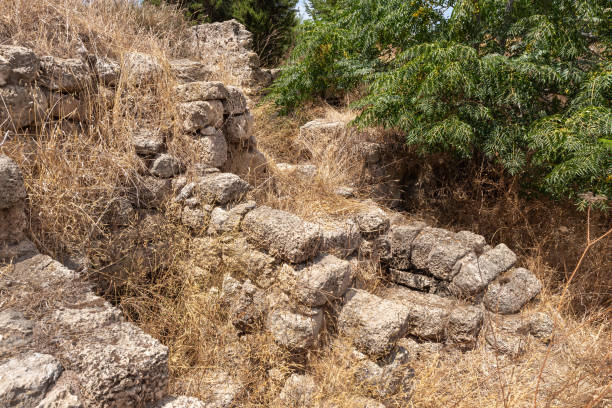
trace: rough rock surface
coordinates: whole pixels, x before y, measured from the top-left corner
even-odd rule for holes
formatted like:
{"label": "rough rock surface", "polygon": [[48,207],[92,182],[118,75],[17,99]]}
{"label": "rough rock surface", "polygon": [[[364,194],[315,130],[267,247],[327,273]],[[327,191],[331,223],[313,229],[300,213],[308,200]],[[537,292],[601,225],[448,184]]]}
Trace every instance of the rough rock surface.
{"label": "rough rock surface", "polygon": [[11,130],[19,129],[30,125],[43,118],[47,107],[47,99],[44,93],[40,89],[17,85],[8,85],[4,87],[0,87],[0,99],[3,103],[3,107],[0,111],[0,128]]}
{"label": "rough rock surface", "polygon": [[47,354],[31,353],[10,359],[0,365],[0,405],[8,407],[34,407],[42,400],[46,392],[59,377],[62,371],[62,367],[59,361],[54,357]]}
{"label": "rough rock surface", "polygon": [[322,306],[329,302],[333,302],[341,298],[346,292],[351,282],[352,277],[350,263],[330,255],[316,258],[313,264],[296,268],[295,269],[288,265],[284,265],[281,271],[281,279],[287,293],[291,293],[302,304],[312,307]]}
{"label": "rough rock surface", "polygon": [[227,274],[223,280],[222,293],[223,302],[229,307],[229,312],[230,320],[235,327],[244,332],[248,331],[256,327],[262,319],[266,308],[265,294],[248,280],[243,283],[241,283]]}
{"label": "rough rock surface", "polygon": [[35,80],[39,73],[40,65],[40,61],[33,51],[25,47],[9,45],[0,45],[0,86],[11,84],[15,85],[24,82],[31,82]]}
{"label": "rough rock surface", "polygon": [[203,81],[191,82],[177,86],[174,90],[177,99],[181,102],[189,102],[213,100],[222,100],[227,99],[229,95],[227,89],[223,83],[216,81],[207,82]]}
{"label": "rough rock surface", "polygon": [[174,176],[183,172],[184,168],[183,164],[175,157],[171,155],[167,154],[159,154],[155,159],[152,164],[150,169],[151,173],[157,177],[162,178],[170,178]]}
{"label": "rough rock surface", "polygon": [[479,308],[432,294],[426,294],[398,286],[387,289],[385,293],[385,298],[403,305],[408,315],[407,333],[424,340],[453,343],[461,346],[470,347],[474,345],[483,323],[483,313]]}
{"label": "rough rock surface", "polygon": [[183,130],[190,133],[205,129],[210,126],[219,127],[223,124],[223,106],[221,101],[217,100],[197,100],[197,101],[182,103],[178,106],[178,110],[183,128]]}
{"label": "rough rock surface", "polygon": [[213,73],[206,65],[201,62],[184,59],[170,61],[170,65],[171,71],[174,76],[179,82],[184,83],[203,81],[210,81],[213,75]]}
{"label": "rough rock surface", "polygon": [[199,184],[200,194],[202,198],[206,201],[214,202],[222,205],[230,202],[237,201],[244,196],[247,192],[251,190],[251,186],[237,175],[230,173],[212,173],[203,176]]}
{"label": "rough rock surface", "polygon": [[320,250],[324,253],[329,253],[343,257],[353,254],[359,247],[362,241],[359,229],[353,220],[348,220],[345,222],[332,225],[322,225],[322,242]]}
{"label": "rough rock surface", "polygon": [[390,221],[388,216],[383,210],[376,206],[372,206],[369,208],[362,211],[355,216],[355,221],[365,239],[370,239],[383,234],[390,228]]}
{"label": "rough rock surface", "polygon": [[179,397],[170,397],[163,400],[155,407],[158,408],[205,408],[209,407],[204,403],[196,398],[190,397],[181,396]]}
{"label": "rough rock surface", "polygon": [[340,331],[351,336],[356,346],[369,355],[382,355],[389,351],[393,344],[406,333],[410,323],[410,310],[402,305],[379,297],[362,290],[350,289],[346,296],[346,302],[342,309],[338,318],[338,323]]}
{"label": "rough rock surface", "polygon": [[128,81],[138,84],[144,84],[152,82],[159,78],[163,71],[161,65],[154,56],[136,52],[131,52],[123,55],[123,59],[122,63],[121,72],[125,74]]}
{"label": "rough rock surface", "polygon": [[43,85],[50,90],[72,93],[82,91],[91,85],[91,77],[87,65],[79,59],[63,59],[50,56],[41,57],[41,66],[42,70],[41,79]]}
{"label": "rough rock surface", "polygon": [[292,214],[263,206],[250,212],[243,220],[242,227],[245,234],[252,243],[268,251],[272,255],[293,263],[299,263],[314,258],[321,243],[321,231],[318,225],[307,222]]}
{"label": "rough rock surface", "polygon": [[510,314],[519,312],[523,306],[537,295],[542,288],[540,281],[529,270],[522,268],[516,268],[509,271],[497,281],[493,282],[488,288],[484,298],[484,303],[488,310],[496,313],[505,314]]}
{"label": "rough rock surface", "polygon": [[314,379],[311,376],[307,375],[292,374],[286,381],[278,397],[279,401],[285,406],[298,407],[308,407],[312,405],[313,399],[317,389]]}
{"label": "rough rock surface", "polygon": [[219,168],[226,164],[228,157],[228,147],[226,137],[219,131],[215,131],[210,134],[195,138],[193,142],[193,147],[198,156],[199,161],[201,164]]}
{"label": "rough rock surface", "polygon": [[258,68],[260,63],[257,54],[252,51],[253,35],[241,24],[234,19],[229,21],[199,25],[192,28],[192,46],[209,65],[212,71],[216,74],[220,71],[230,72],[232,76],[242,87],[253,88],[260,85],[267,86],[271,79],[271,75]]}
{"label": "rough rock surface", "polygon": [[319,309],[312,309],[309,315],[299,314],[279,305],[280,306],[273,306],[267,317],[266,326],[278,343],[289,349],[300,350],[307,349],[315,345],[320,331],[323,324],[323,312]]}
{"label": "rough rock surface", "polygon": [[482,291],[492,281],[499,275],[512,267],[515,263],[517,259],[516,255],[504,244],[501,244],[477,257],[473,252],[459,261],[455,266],[458,271],[453,279],[449,288],[451,292],[458,296],[467,297],[475,295]]}
{"label": "rough rock surface", "polygon": [[227,138],[230,142],[237,143],[241,142],[246,141],[251,137],[254,121],[253,117],[248,113],[239,115],[235,116],[231,116],[225,121],[224,126],[224,133]]}
{"label": "rough rock surface", "polygon": [[24,182],[19,168],[11,159],[4,155],[0,155],[0,210],[7,209],[16,205],[26,198],[26,191],[24,186]]}
{"label": "rough rock surface", "polygon": [[138,129],[132,136],[132,145],[134,148],[136,153],[140,155],[154,155],[160,152],[162,148],[164,143],[164,139],[160,132],[152,130],[146,129]]}

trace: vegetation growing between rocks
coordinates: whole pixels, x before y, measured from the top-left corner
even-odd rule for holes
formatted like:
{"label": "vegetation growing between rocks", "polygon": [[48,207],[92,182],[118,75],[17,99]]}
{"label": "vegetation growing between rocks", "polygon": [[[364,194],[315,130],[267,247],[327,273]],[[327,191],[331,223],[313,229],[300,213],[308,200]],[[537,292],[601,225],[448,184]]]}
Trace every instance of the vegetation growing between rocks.
{"label": "vegetation growing between rocks", "polygon": [[[458,157],[491,163],[519,180],[526,190],[540,190],[555,197],[574,198],[588,191],[612,198],[612,136],[610,55],[612,14],[605,1],[501,1],[497,0],[467,1],[341,1],[313,3],[313,20],[304,24],[297,44],[272,93],[275,103],[287,111],[314,97],[335,98],[355,92],[363,97],[354,106],[360,110],[355,123],[362,125],[375,125],[403,131],[408,145],[416,147],[420,153],[428,155],[438,152],[449,152]],[[443,15],[452,9],[449,19]]]}
{"label": "vegetation growing between rocks", "polygon": [[253,34],[254,50],[265,65],[277,64],[294,40],[294,30],[298,22],[296,11],[297,0],[170,0],[148,0],[152,4],[159,5],[165,2],[172,4],[176,4],[183,9],[187,18],[197,23],[210,22],[220,22],[234,18],[241,22]]}
{"label": "vegetation growing between rocks", "polygon": [[[147,170],[135,157],[130,143],[134,116],[166,132],[170,141],[182,142],[174,126],[169,94],[174,83],[166,71],[148,94],[142,88],[125,85],[113,108],[94,96],[91,105],[99,116],[85,127],[66,120],[46,120],[9,138],[0,150],[16,160],[23,170],[28,193],[29,233],[41,250],[63,261],[81,252],[93,261],[91,275],[107,284],[104,296],[121,306],[127,317],[170,348],[171,391],[205,398],[211,386],[204,380],[211,370],[227,371],[244,385],[235,405],[249,407],[280,406],[276,400],[288,373],[308,373],[320,385],[313,400],[353,408],[355,395],[377,396],[375,389],[356,378],[356,369],[348,352],[351,338],[338,337],[333,323],[323,331],[321,349],[295,356],[275,343],[269,334],[261,332],[239,337],[228,319],[228,311],[211,288],[220,286],[226,272],[241,280],[250,278],[242,254],[227,248],[236,237],[229,235],[209,239],[200,232],[194,233],[181,225],[178,206],[168,203],[156,211],[137,211],[126,224],[113,204],[124,198]],[[424,167],[423,188],[430,195],[418,198],[433,207],[413,215],[456,230],[466,228],[480,232],[494,243],[504,241],[512,244],[546,286],[541,302],[529,308],[553,314],[558,323],[557,336],[551,343],[551,363],[542,365],[549,355],[535,344],[528,344],[525,357],[496,366],[491,372],[481,368],[495,366],[482,343],[474,351],[445,358],[436,350],[414,364],[416,375],[413,390],[402,390],[387,400],[401,404],[411,394],[410,407],[531,406],[539,371],[543,381],[560,378],[553,406],[584,406],[606,392],[610,375],[610,346],[608,282],[611,248],[608,240],[592,251],[570,287],[575,307],[555,314],[560,298],[558,281],[564,282],[563,263],[571,270],[582,248],[585,225],[581,215],[544,201],[527,205],[515,196],[510,181],[495,190],[506,188],[507,195],[494,195],[486,176],[473,180],[447,180],[428,170],[428,162],[418,162]],[[188,24],[172,6],[134,8],[126,2],[98,1],[88,8],[81,0],[41,1],[0,2],[1,42],[27,45],[40,53],[76,58],[80,41],[100,56],[118,57],[127,50],[155,54],[162,62],[190,55],[185,43]],[[295,141],[298,126],[308,120],[321,117],[336,120],[350,120],[354,112],[339,112],[325,104],[303,106],[290,117],[280,117],[266,104],[255,109],[256,137],[271,162],[273,172],[262,180],[248,173],[238,173],[256,186],[257,203],[291,211],[309,220],[342,218],[360,208],[357,200],[340,199],[332,190],[355,176],[356,161],[346,154],[352,140],[335,140],[328,155],[310,159],[320,168],[317,177],[309,181],[281,175],[273,169],[274,162],[302,160],[302,147]],[[356,272],[356,285],[378,294],[383,277],[375,264],[366,264]],[[172,153],[189,163],[192,158],[189,145],[175,144]],[[590,224],[594,235],[607,227],[610,219],[600,216]],[[551,269],[548,253],[564,255]],[[571,367],[570,372],[554,373],[560,367]],[[569,233],[558,233],[560,226],[569,226]],[[459,178],[457,167],[447,171]]]}

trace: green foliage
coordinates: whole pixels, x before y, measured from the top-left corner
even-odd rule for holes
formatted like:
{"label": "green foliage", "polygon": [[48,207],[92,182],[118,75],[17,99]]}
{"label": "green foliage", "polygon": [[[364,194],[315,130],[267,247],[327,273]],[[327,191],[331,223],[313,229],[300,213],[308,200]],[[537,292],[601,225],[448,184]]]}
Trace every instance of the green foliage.
{"label": "green foliage", "polygon": [[296,10],[297,0],[146,0],[153,4],[159,4],[163,1],[176,4],[183,8],[187,18],[197,23],[225,21],[235,18],[243,24],[253,34],[255,50],[264,64],[274,64],[281,58],[293,41],[294,30],[298,22]]}
{"label": "green foliage", "polygon": [[233,2],[231,10],[232,16],[244,24],[254,37],[254,46],[255,50],[263,62],[269,64],[276,63],[283,55],[293,41],[293,31],[298,22],[296,12],[297,0],[242,0]]}
{"label": "green foliage", "polygon": [[205,22],[224,21],[232,18],[231,11],[232,2],[228,0],[145,0],[155,5],[159,5],[163,2],[176,4],[185,10],[185,14],[187,18],[196,22],[201,23]]}
{"label": "green foliage", "polygon": [[[450,151],[460,157],[483,159],[501,166],[510,174],[521,178],[525,186],[536,187],[556,197],[574,197],[587,190],[612,198],[612,105],[612,67],[608,61],[611,42],[612,12],[604,0],[463,0],[445,2],[338,0],[332,5],[324,0],[319,13],[312,13],[314,20],[305,24],[298,43],[279,81],[274,85],[272,94],[279,106],[290,109],[310,98],[334,95],[367,86],[366,96],[355,105],[362,110],[356,122],[361,125],[375,125],[404,131],[408,144],[416,146],[422,154]],[[445,20],[441,13],[453,6],[451,17]]]}

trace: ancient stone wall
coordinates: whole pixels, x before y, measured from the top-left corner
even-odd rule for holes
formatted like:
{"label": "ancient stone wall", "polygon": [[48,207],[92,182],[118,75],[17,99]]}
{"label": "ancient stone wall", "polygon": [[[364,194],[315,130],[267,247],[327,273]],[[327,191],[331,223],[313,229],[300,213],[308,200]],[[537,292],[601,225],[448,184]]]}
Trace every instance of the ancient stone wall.
{"label": "ancient stone wall", "polygon": [[[360,374],[382,395],[408,385],[413,374],[406,364],[414,339],[461,349],[473,348],[480,335],[496,350],[510,354],[520,353],[520,341],[526,336],[545,339],[553,328],[548,316],[520,316],[516,314],[541,291],[541,284],[529,270],[517,267],[517,257],[506,245],[489,246],[483,237],[467,231],[454,232],[410,221],[367,201],[363,210],[332,227],[306,221],[295,215],[247,200],[251,185],[237,175],[224,171],[233,149],[256,153],[256,142],[251,134],[252,122],[242,90],[206,80],[207,70],[200,64],[183,60],[170,64],[179,83],[172,93],[183,132],[188,135],[199,162],[188,164],[168,153],[167,139],[142,125],[132,136],[133,149],[149,170],[126,209],[157,207],[168,200],[181,205],[181,221],[200,236],[228,235],[223,253],[235,253],[253,279],[241,281],[228,274],[218,292],[219,302],[227,305],[232,323],[242,334],[264,327],[279,344],[296,353],[320,346],[322,328],[333,323],[353,341],[354,364],[364,367]],[[37,251],[23,236],[25,191],[18,167],[6,156],[0,156],[0,239],[4,269],[0,279],[0,293],[11,301],[0,303],[0,403],[18,406],[50,406],[54,400],[69,406],[133,406],[153,404],[166,395],[168,349],[136,327],[124,321],[118,311],[93,293],[82,277]],[[111,87],[124,75],[146,84],[162,67],[151,55],[127,54],[121,63],[105,60],[83,62],[38,56],[21,47],[2,47],[0,53],[1,91],[7,107],[2,110],[3,129],[9,130],[36,124],[39,105],[62,99],[79,101],[79,93],[95,80]],[[292,407],[308,399],[315,386],[309,376],[291,375],[278,399]],[[363,262],[375,262],[383,272],[382,290],[373,294],[357,286],[355,275]],[[234,394],[227,392],[216,406],[188,398],[164,400],[165,407],[231,406]],[[366,166],[376,166],[381,162],[375,146],[363,146]],[[494,337],[482,323],[492,315],[501,327]],[[61,109],[60,115],[74,114],[73,120],[82,120],[79,107],[69,112]],[[364,406],[377,406],[373,401],[355,402]],[[217,383],[229,386],[220,372]]]}

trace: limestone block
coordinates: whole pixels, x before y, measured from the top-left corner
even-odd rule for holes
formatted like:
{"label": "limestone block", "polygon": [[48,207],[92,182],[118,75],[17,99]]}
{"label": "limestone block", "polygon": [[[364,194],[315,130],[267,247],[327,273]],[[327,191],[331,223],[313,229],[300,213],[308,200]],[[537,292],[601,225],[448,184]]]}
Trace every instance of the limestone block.
{"label": "limestone block", "polygon": [[239,201],[252,187],[238,176],[231,173],[211,173],[203,175],[199,184],[199,192],[203,200],[220,204],[222,205],[231,202]]}
{"label": "limestone block", "polygon": [[374,356],[382,355],[389,351],[396,341],[406,333],[410,323],[410,313],[409,309],[398,303],[386,300],[362,290],[350,289],[346,296],[346,302],[342,309],[338,318],[339,330],[352,338],[355,346],[369,355]]}
{"label": "limestone block", "polygon": [[[179,85],[174,89],[177,100],[181,102],[190,102],[216,100],[224,100],[228,98],[228,90],[223,83],[215,81],[211,82],[200,81],[198,82],[191,82]],[[223,109],[221,109],[221,115],[223,115]]]}
{"label": "limestone block", "polygon": [[320,226],[305,221],[295,215],[268,207],[262,206],[248,213],[242,222],[242,228],[249,241],[253,244],[268,251],[271,255],[293,263],[299,263],[314,258],[318,251],[322,238]]}
{"label": "limestone block", "polygon": [[489,283],[502,273],[511,268],[517,260],[516,255],[504,244],[501,244],[477,257],[474,253],[468,255],[455,264],[455,269],[458,270],[449,287],[450,292],[458,296],[467,297],[475,295],[479,293],[487,287]]}
{"label": "limestone block", "polygon": [[294,268],[288,265],[284,265],[281,271],[281,284],[288,294],[295,298],[302,304],[312,307],[322,306],[329,302],[333,302],[341,298],[346,292],[352,280],[352,275],[350,263],[330,255],[317,257],[313,264]]}
{"label": "limestone block", "polygon": [[237,116],[231,116],[224,122],[224,132],[225,136],[229,142],[236,143],[247,141],[251,136],[254,123],[253,117],[248,112]]}
{"label": "limestone block", "polygon": [[46,56],[41,58],[41,84],[48,89],[54,91],[58,91],[70,93],[74,93],[82,91],[91,87],[91,76],[87,66],[81,59],[64,59],[51,56]]}
{"label": "limestone block", "polygon": [[0,364],[0,405],[8,407],[28,408],[36,406],[43,398],[48,389],[52,386],[59,377],[62,371],[62,366],[56,358],[48,354],[30,353],[10,359]]}
{"label": "limestone block", "polygon": [[199,137],[193,140],[194,149],[197,153],[198,159],[201,164],[213,167],[222,167],[227,162],[228,156],[228,147],[225,136],[220,131],[216,131],[210,135]]}
{"label": "limestone block", "polygon": [[295,313],[286,308],[278,307],[271,310],[268,314],[266,325],[267,329],[271,332],[276,342],[289,349],[301,350],[310,348],[316,343],[318,336],[323,324],[323,312],[319,309],[312,309],[309,315]]}
{"label": "limestone block", "polygon": [[227,87],[228,94],[226,98],[223,102],[224,106],[224,113],[227,115],[241,115],[247,111],[247,101],[245,96],[241,88],[232,86]]}
{"label": "limestone block", "polygon": [[184,165],[181,163],[179,159],[169,154],[161,154],[156,157],[151,166],[150,170],[153,175],[160,178],[170,178],[174,176],[182,173],[185,169]]}
{"label": "limestone block", "polygon": [[9,84],[16,85],[23,83],[29,83],[34,81],[39,74],[40,66],[40,61],[33,51],[25,47],[10,45],[0,45],[0,86],[4,86]]}
{"label": "limestone block", "polygon": [[223,107],[221,102],[217,100],[201,100],[203,101],[186,102],[178,105],[178,111],[181,121],[182,126],[184,131],[193,133],[194,132],[205,129],[210,126],[220,128],[223,122]]}
{"label": "limestone block", "polygon": [[542,290],[542,285],[538,279],[529,270],[522,268],[516,268],[510,270],[498,280],[493,282],[488,288],[484,298],[484,303],[487,309],[493,312],[503,314],[510,314],[519,312],[524,305],[535,297]]}

